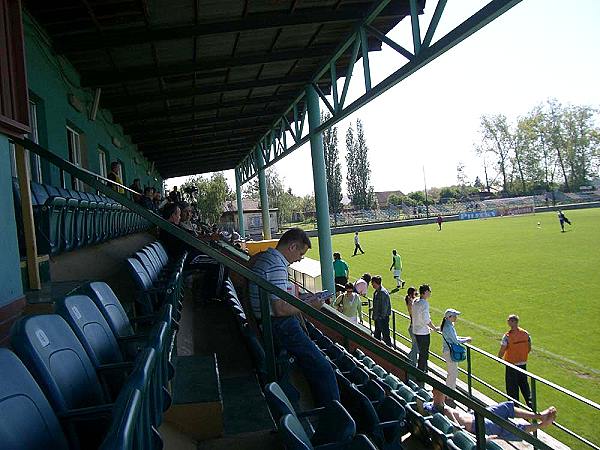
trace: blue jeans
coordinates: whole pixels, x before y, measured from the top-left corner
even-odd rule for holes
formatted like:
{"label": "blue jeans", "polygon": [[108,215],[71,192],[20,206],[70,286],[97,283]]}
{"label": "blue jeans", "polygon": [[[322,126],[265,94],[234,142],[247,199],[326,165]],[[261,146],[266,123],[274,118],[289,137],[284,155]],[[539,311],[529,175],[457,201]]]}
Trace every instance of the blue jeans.
{"label": "blue jeans", "polygon": [[340,395],[334,371],[322,352],[317,347],[302,328],[297,318],[293,316],[288,317],[272,319],[273,336],[276,344],[287,350],[288,353],[295,357],[309,384],[317,405],[322,406],[334,400],[340,400]]}
{"label": "blue jeans", "polygon": [[409,325],[408,332],[411,339],[411,349],[407,356],[410,361],[412,365],[416,367],[417,365],[418,346],[416,338],[413,332],[412,331],[412,323]]}

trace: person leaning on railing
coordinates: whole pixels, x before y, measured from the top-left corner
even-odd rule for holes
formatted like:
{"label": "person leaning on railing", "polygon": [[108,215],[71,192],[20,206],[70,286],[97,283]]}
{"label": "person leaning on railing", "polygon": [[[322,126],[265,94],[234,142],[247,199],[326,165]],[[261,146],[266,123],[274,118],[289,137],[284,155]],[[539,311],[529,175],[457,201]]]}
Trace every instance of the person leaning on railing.
{"label": "person leaning on railing", "polygon": [[431,295],[431,289],[429,285],[425,284],[419,287],[419,298],[413,302],[412,309],[412,329],[417,341],[419,354],[417,366],[420,371],[427,372],[428,368],[428,363],[430,340],[430,330],[440,331],[433,323],[429,311],[429,304],[428,300]]}
{"label": "person leaning on railing", "polygon": [[[531,349],[531,337],[527,331],[519,327],[519,317],[513,313],[506,320],[511,329],[503,335],[498,357],[526,371],[527,369],[526,363]],[[530,387],[528,383],[527,375],[516,370],[506,365],[505,374],[506,392],[512,398],[519,401],[519,390],[520,390],[527,405],[533,409]]]}
{"label": "person leaning on railing", "polygon": [[442,353],[447,364],[447,374],[446,385],[454,390],[456,387],[456,382],[458,370],[458,362],[452,359],[450,345],[455,344],[461,344],[471,342],[471,337],[461,337],[457,335],[454,324],[461,313],[455,309],[449,308],[445,312],[440,328],[443,336],[442,345]]}
{"label": "person leaning on railing", "polygon": [[[339,390],[333,369],[323,354],[309,337],[301,325],[299,320],[300,310],[273,294],[269,294],[269,303],[272,320],[272,329],[274,342],[295,357],[309,384],[317,405],[322,406],[333,400],[340,400]],[[251,266],[253,272],[267,281],[294,296],[296,287],[288,278],[288,265],[301,260],[311,246],[310,240],[305,232],[297,227],[284,232],[275,248],[270,248],[254,257]],[[261,320],[260,303],[260,290],[256,284],[250,283],[250,300],[257,320]],[[315,295],[305,300],[315,308],[320,308],[323,303]]]}
{"label": "person leaning on railing", "polygon": [[417,341],[412,329],[412,307],[413,303],[416,299],[418,297],[418,293],[415,287],[412,286],[407,289],[407,294],[405,297],[405,301],[410,319],[408,330],[409,335],[411,339],[411,349],[407,356],[412,365],[417,366],[418,345]]}

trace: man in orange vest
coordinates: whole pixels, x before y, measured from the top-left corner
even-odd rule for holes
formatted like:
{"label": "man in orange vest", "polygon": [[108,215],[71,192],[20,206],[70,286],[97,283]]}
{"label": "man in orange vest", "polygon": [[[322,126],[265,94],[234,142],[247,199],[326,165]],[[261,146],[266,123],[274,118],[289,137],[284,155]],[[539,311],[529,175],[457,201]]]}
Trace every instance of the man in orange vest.
{"label": "man in orange vest", "polygon": [[[528,332],[518,326],[519,321],[519,317],[513,314],[509,316],[507,320],[510,330],[504,334],[498,356],[499,357],[523,370],[527,370],[526,366],[528,355],[531,350],[531,338]],[[519,388],[527,405],[532,408],[530,387],[526,375],[506,365],[505,380],[506,392],[512,399],[519,400]]]}

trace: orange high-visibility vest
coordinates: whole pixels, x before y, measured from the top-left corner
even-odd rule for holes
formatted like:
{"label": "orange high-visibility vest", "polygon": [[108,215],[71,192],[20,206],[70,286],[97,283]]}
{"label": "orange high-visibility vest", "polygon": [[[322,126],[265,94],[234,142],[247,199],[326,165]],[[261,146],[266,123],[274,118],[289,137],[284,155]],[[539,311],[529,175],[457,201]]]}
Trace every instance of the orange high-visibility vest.
{"label": "orange high-visibility vest", "polygon": [[505,335],[508,339],[508,343],[503,358],[504,360],[513,364],[523,364],[527,362],[529,350],[529,335],[526,330],[519,328],[515,331],[509,330]]}

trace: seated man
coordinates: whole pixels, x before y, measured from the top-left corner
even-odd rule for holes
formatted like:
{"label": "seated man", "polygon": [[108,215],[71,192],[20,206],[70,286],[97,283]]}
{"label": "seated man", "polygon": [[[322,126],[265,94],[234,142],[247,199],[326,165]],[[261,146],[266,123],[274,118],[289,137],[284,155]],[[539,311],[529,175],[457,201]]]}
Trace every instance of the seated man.
{"label": "seated man", "polygon": [[[188,248],[187,244],[179,239],[177,237],[161,228],[159,231],[159,239],[162,243],[170,259],[176,260],[179,259]],[[179,227],[181,216],[181,211],[178,205],[174,203],[169,203],[162,209],[162,217],[166,220]]]}
{"label": "seated man", "polygon": [[[526,432],[530,433],[538,429],[547,427],[553,423],[557,414],[556,408],[552,406],[548,408],[540,413],[536,413],[515,407],[513,401],[507,401],[495,405],[487,406],[487,410],[506,420],[516,418],[520,418],[528,420],[539,420],[539,423],[513,423],[519,428]],[[438,412],[442,413],[452,421],[456,425],[471,433],[475,433],[475,417],[473,413],[467,412],[457,408],[448,407],[445,403],[446,396],[441,392],[433,389],[433,401],[424,403],[423,408],[428,412],[432,414]],[[499,425],[485,417],[485,433],[490,438],[497,438],[507,440],[522,440]]]}
{"label": "seated man", "polygon": [[[325,357],[310,338],[300,324],[299,317],[300,313],[298,309],[274,295],[270,293],[270,310],[274,342],[295,357],[308,382],[317,405],[322,406],[333,400],[340,400],[339,391],[334,371]],[[251,262],[253,272],[283,290],[293,295],[295,291],[295,285],[289,281],[288,266],[296,261],[300,261],[311,246],[311,242],[303,229],[293,228],[283,234],[275,248],[270,248],[254,257]],[[255,315],[259,321],[261,312],[259,288],[256,284],[250,283],[250,298]],[[311,297],[307,302],[318,309],[322,306],[322,302],[315,297]]]}

